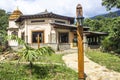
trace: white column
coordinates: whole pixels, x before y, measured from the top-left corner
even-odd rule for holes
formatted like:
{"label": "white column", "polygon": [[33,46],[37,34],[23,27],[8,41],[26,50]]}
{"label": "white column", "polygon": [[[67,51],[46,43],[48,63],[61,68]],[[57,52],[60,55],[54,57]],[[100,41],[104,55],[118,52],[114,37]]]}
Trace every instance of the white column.
{"label": "white column", "polygon": [[84,52],[86,52],[88,47],[88,43],[87,38],[85,34],[83,34],[83,38],[84,48]]}
{"label": "white column", "polygon": [[28,43],[28,30],[27,21],[25,21],[25,42]]}
{"label": "white column", "polygon": [[56,43],[56,34],[55,30],[51,30],[51,43]]}

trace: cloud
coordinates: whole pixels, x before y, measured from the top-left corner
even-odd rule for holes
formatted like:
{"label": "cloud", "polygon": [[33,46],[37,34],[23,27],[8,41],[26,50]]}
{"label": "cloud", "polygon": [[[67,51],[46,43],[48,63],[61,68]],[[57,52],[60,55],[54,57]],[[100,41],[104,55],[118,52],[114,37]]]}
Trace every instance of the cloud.
{"label": "cloud", "polygon": [[12,12],[18,5],[19,9],[24,13],[22,14],[34,14],[42,12],[46,9],[51,12],[53,12],[59,14],[68,16],[72,16],[75,17],[76,15],[76,6],[79,2],[83,7],[83,10],[85,18],[86,17],[90,17],[100,14],[106,13],[106,9],[102,6],[101,5],[102,0],[1,0],[0,3],[0,8],[4,9],[9,12]]}
{"label": "cloud", "polygon": [[1,0],[0,3],[0,9],[3,9],[7,11],[11,11],[13,6],[14,9],[14,1],[12,0]]}

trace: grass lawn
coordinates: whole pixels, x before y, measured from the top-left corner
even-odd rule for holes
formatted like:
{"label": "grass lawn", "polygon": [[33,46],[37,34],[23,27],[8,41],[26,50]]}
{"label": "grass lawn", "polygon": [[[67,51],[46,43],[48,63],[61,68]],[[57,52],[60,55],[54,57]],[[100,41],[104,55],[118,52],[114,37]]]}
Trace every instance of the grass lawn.
{"label": "grass lawn", "polygon": [[42,58],[39,60],[38,61],[46,63],[50,63],[50,62],[54,63],[58,63],[62,65],[50,64],[34,64],[32,70],[32,75],[30,72],[30,68],[28,64],[17,64],[8,62],[2,63],[0,63],[0,80],[78,80],[77,75],[77,73],[69,68],[68,68],[64,65],[62,64],[64,64],[61,58],[62,58],[63,55],[61,54],[54,54],[50,56],[46,56]]}
{"label": "grass lawn", "polygon": [[112,54],[105,53],[98,51],[89,51],[85,54],[87,55],[89,59],[93,60],[95,62],[107,67],[107,68],[115,71],[120,72],[120,57]]}
{"label": "grass lawn", "polygon": [[[47,63],[54,63],[52,64],[56,63],[60,64],[64,64],[64,60],[63,62],[62,57],[64,54],[52,54],[50,55],[41,55],[41,57],[35,61],[34,62]],[[17,62],[19,61],[17,60],[12,60],[10,62],[18,63]],[[21,59],[20,62],[25,62],[25,60],[23,59]]]}
{"label": "grass lawn", "polygon": [[48,63],[52,62],[50,63],[63,63],[64,65],[64,61],[62,59],[63,54],[51,54],[53,55],[49,55],[41,56],[41,58],[37,61]]}

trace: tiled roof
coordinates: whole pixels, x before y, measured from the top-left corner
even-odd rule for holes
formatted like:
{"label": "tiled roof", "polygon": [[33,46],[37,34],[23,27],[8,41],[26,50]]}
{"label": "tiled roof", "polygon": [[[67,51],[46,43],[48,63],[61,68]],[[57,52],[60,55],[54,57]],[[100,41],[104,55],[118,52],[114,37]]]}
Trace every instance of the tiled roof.
{"label": "tiled roof", "polygon": [[76,18],[72,17],[64,16],[60,15],[50,12],[42,12],[42,13],[31,15],[23,15],[19,17],[16,21],[17,22],[19,22],[25,19],[29,19],[40,18],[54,18],[61,19],[70,20],[74,20]]}
{"label": "tiled roof", "polygon": [[10,14],[9,20],[14,20],[18,18],[19,16],[23,15],[21,11],[18,9],[16,11],[15,9],[11,15]]}

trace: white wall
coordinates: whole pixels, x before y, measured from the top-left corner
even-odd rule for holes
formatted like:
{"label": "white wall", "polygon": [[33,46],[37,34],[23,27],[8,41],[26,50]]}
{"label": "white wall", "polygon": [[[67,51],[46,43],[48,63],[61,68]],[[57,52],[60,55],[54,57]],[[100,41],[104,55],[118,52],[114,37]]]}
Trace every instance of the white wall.
{"label": "white wall", "polygon": [[[15,20],[10,20],[9,23],[9,27],[7,28],[18,28],[18,26],[15,22]],[[18,42],[15,40],[9,40],[8,42],[9,46],[18,46]],[[12,35],[11,34],[14,30],[15,29],[11,30],[12,29],[8,30],[8,35]],[[18,31],[18,35],[19,37],[19,33]]]}
{"label": "white wall", "polygon": [[[50,37],[51,27],[49,23],[49,19],[43,19],[45,18],[41,19],[41,20],[45,20],[45,22],[31,23],[32,20],[38,20],[36,19],[32,19],[26,20],[25,30],[26,29],[25,31],[27,37],[28,35],[28,43],[32,43],[32,31],[44,31],[44,43],[49,43],[50,39],[49,41]],[[39,20],[40,20],[40,19],[39,18]]]}
{"label": "white wall", "polygon": [[[51,39],[51,35],[50,37],[51,32],[51,28],[54,26],[50,25],[50,23],[56,21],[54,20],[65,21],[66,24],[69,24],[70,22],[66,20],[57,19],[51,18],[38,18],[36,19],[27,19],[23,21],[21,26],[20,27],[18,34],[18,35],[21,39],[21,33],[24,32],[25,32],[25,42],[30,43],[31,45],[32,41],[32,31],[44,31],[44,43],[50,43]],[[18,28],[19,27],[18,24],[16,24],[14,20],[10,20],[12,21],[9,21],[9,28]],[[45,22],[31,23],[32,20],[45,20]],[[70,31],[68,30],[60,30],[58,29],[57,31],[64,32],[69,32],[69,37],[70,35]],[[11,31],[8,31],[8,35],[11,35]],[[55,31],[55,35],[56,34],[56,30],[53,31]],[[71,42],[70,40],[69,42]],[[12,44],[11,42],[10,44]],[[57,40],[56,41],[57,43]]]}
{"label": "white wall", "polygon": [[15,20],[10,20],[9,23],[9,28],[18,28],[18,25],[16,25]]}

